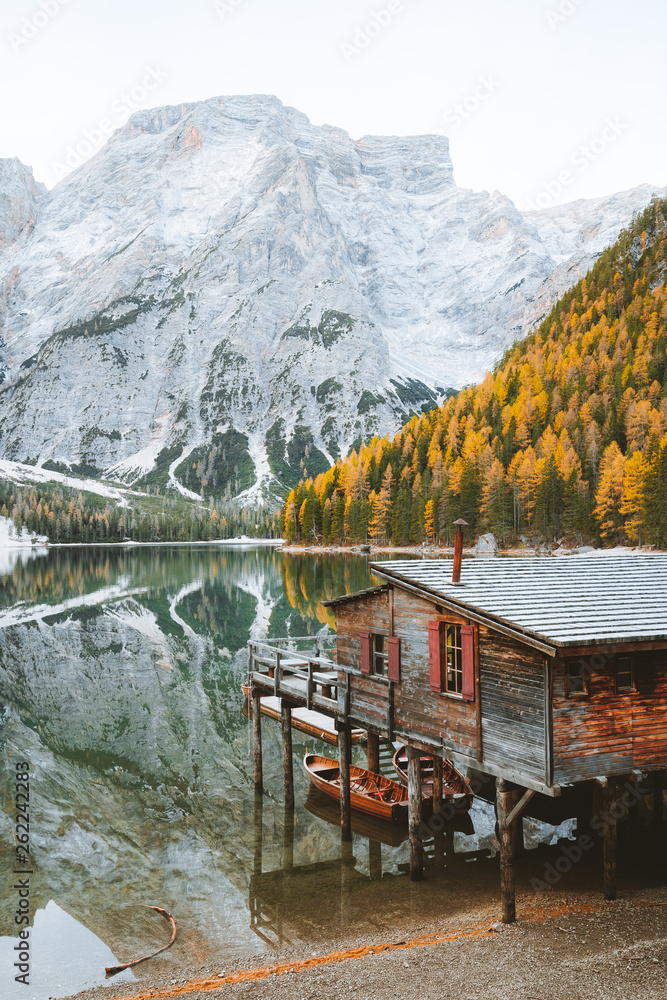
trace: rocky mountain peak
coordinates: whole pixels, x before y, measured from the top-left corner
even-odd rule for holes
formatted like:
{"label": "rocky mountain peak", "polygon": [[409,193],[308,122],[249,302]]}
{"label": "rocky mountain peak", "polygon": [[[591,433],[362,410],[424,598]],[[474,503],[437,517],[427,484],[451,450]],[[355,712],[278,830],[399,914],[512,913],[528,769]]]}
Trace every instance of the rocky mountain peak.
{"label": "rocky mountain peak", "polygon": [[12,252],[3,261],[0,358],[5,377],[0,392],[0,457],[102,471],[131,480],[147,476],[203,495],[238,494],[262,481],[285,487],[306,470],[314,474],[361,438],[394,430],[413,410],[434,404],[447,391],[481,378],[512,341],[530,331],[563,289],[572,285],[657,190],[645,187],[624,194],[523,215],[502,193],[472,192],[455,185],[447,138],[436,136],[352,138],[339,128],[313,126],[304,115],[269,96],[227,97],[137,112],[96,155],[47,193],[18,161],[4,161],[0,235]]}

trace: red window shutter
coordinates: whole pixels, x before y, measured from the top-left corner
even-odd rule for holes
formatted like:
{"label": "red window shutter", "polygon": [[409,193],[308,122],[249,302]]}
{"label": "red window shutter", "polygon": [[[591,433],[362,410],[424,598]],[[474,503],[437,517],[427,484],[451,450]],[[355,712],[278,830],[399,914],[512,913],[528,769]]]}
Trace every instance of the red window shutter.
{"label": "red window shutter", "polygon": [[387,675],[389,681],[400,682],[400,637],[388,637],[388,668]]}
{"label": "red window shutter", "polygon": [[430,689],[434,691],[441,692],[443,687],[442,683],[443,671],[442,639],[444,631],[444,622],[436,621],[428,621]]}
{"label": "red window shutter", "polygon": [[360,636],[361,651],[360,660],[360,671],[365,674],[370,674],[371,670],[371,647],[372,641],[370,633],[361,633]]}
{"label": "red window shutter", "polygon": [[462,698],[471,701],[475,699],[475,677],[474,654],[474,628],[470,625],[461,625],[462,665]]}

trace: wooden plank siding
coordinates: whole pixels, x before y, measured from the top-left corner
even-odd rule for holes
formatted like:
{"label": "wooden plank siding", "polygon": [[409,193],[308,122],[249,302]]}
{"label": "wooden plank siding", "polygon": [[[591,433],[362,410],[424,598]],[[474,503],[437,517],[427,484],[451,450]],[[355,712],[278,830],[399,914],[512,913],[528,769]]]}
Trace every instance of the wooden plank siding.
{"label": "wooden plank siding", "polygon": [[474,700],[431,691],[429,679],[428,622],[439,619],[455,624],[469,624],[467,619],[451,612],[442,613],[437,605],[398,588],[385,594],[355,600],[337,608],[338,664],[354,669],[350,692],[350,714],[354,724],[385,730],[390,693],[387,679],[360,674],[360,634],[380,631],[400,638],[400,682],[394,685],[393,721],[396,731],[422,735],[425,741],[442,746],[443,753],[466,758],[470,764],[483,770],[485,762],[510,768],[514,774],[548,784],[549,765],[545,727],[545,670],[543,653],[483,626],[474,626],[475,657],[478,662]]}
{"label": "wooden plank siding", "polygon": [[431,691],[429,677],[428,622],[439,619],[455,624],[468,624],[468,620],[460,615],[440,613],[435,604],[418,598],[396,587],[394,591],[394,633],[401,640],[401,681],[394,689],[394,716],[396,728],[420,732],[429,739],[441,742],[446,751],[462,754],[473,759],[477,759],[477,722],[475,704],[460,697]]}
{"label": "wooden plank siding", "polygon": [[578,781],[602,775],[624,775],[635,769],[664,768],[667,760],[667,651],[662,650],[634,653],[636,693],[615,693],[615,659],[604,655],[604,648],[598,659],[607,661],[601,666],[591,667],[588,697],[567,697],[567,659],[554,659],[553,704],[554,719],[553,726],[554,778],[558,782]]}
{"label": "wooden plank siding", "polygon": [[545,658],[540,652],[517,641],[480,626],[480,673],[482,748],[483,761],[508,766],[516,773],[528,775],[548,784],[550,765],[547,752],[546,723],[546,677]]}
{"label": "wooden plank siding", "polygon": [[[391,607],[389,592],[385,592],[360,598],[337,607],[337,664],[353,669],[356,673],[351,677],[350,694],[350,717],[358,720],[360,726],[367,726],[384,731],[386,727],[389,698],[389,683],[385,680],[361,674],[360,635],[365,632],[391,634]],[[339,683],[339,699],[343,696],[343,685]]]}

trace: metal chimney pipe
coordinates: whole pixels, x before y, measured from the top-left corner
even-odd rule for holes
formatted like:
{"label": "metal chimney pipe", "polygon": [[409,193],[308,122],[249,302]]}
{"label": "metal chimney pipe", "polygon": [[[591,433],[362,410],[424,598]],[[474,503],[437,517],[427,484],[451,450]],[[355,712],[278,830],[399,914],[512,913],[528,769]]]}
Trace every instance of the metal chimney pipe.
{"label": "metal chimney pipe", "polygon": [[452,578],[452,584],[456,585],[460,584],[463,544],[463,527],[469,524],[462,519],[459,519],[453,523],[457,526],[457,532],[455,538],[455,545]]}

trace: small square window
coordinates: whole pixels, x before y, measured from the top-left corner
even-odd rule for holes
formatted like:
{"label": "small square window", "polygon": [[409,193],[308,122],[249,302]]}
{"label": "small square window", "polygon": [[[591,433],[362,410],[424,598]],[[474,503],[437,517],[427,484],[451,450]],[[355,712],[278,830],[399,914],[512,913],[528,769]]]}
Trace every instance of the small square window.
{"label": "small square window", "polygon": [[568,661],[567,676],[567,689],[568,697],[586,697],[589,693],[589,671],[584,660]]}
{"label": "small square window", "polygon": [[462,688],[461,625],[448,624],[446,628],[446,651],[447,655],[446,674],[446,681],[445,690],[450,693],[461,694]]}
{"label": "small square window", "polygon": [[616,693],[631,693],[636,690],[634,676],[634,662],[632,657],[628,656],[617,657],[616,664]]}
{"label": "small square window", "polygon": [[373,637],[373,644],[372,649],[373,653],[372,672],[378,676],[384,676],[386,673],[386,665],[388,656],[386,636],[382,634],[375,634]]}

